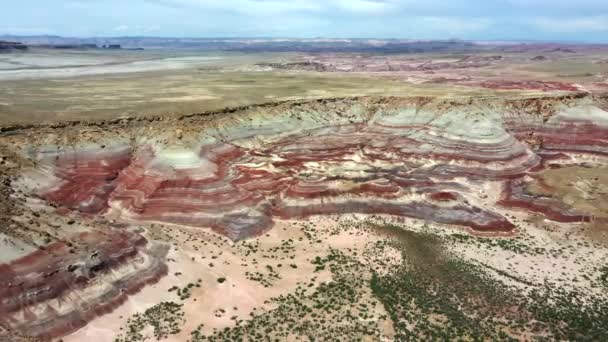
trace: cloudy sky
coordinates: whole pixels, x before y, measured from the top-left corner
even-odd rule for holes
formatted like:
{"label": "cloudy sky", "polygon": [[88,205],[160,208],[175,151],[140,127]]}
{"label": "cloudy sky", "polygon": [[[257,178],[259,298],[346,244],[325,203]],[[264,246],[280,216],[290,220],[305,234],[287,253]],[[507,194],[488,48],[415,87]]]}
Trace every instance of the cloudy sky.
{"label": "cloudy sky", "polygon": [[608,0],[353,0],[0,0],[0,7],[3,13],[0,23],[0,34],[34,35],[41,34],[72,36],[143,36],[216,37],[363,37],[437,39],[454,38],[484,40],[539,40],[608,42]]}

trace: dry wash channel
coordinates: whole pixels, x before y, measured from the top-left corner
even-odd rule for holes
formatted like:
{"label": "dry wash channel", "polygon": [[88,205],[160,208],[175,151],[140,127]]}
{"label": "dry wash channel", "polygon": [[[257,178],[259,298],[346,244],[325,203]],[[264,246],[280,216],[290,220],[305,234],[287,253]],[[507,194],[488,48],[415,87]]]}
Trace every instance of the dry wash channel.
{"label": "dry wash channel", "polygon": [[[167,245],[145,233],[151,223],[212,230],[235,241],[254,237],[273,228],[278,222],[344,214],[376,215],[422,220],[431,224],[454,227],[489,237],[517,235],[518,229],[507,211],[541,215],[557,223],[606,222],[608,215],[605,172],[608,154],[608,97],[578,94],[560,97],[504,99],[488,98],[345,98],[271,104],[175,118],[133,118],[102,122],[76,122],[50,126],[4,127],[0,137],[2,160],[1,210],[4,223],[1,233],[3,240],[0,271],[0,326],[8,332],[46,338],[66,335],[122,304],[128,296],[167,274]],[[570,187],[554,181],[555,177],[569,180]]]}

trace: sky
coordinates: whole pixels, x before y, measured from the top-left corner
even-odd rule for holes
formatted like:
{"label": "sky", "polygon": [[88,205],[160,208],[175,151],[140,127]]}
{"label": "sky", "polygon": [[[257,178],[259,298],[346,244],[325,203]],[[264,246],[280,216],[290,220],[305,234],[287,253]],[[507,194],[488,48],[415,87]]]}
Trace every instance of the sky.
{"label": "sky", "polygon": [[0,0],[0,7],[3,13],[0,23],[0,34],[23,35],[56,35],[77,37],[108,36],[216,37],[282,37],[305,38],[319,37],[346,38],[464,39],[471,40],[522,40],[608,42],[608,0],[370,0]]}

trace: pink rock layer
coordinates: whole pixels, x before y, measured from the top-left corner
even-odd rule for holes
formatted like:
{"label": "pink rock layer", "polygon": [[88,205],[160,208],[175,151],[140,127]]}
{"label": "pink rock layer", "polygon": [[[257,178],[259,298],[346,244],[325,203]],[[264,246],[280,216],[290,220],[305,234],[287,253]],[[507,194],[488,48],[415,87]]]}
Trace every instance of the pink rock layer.
{"label": "pink rock layer", "polygon": [[507,121],[508,128],[516,138],[523,140],[528,140],[538,149],[538,153],[545,153],[549,159],[551,154],[562,153],[562,156],[568,154],[584,154],[604,156],[608,156],[608,129],[600,126],[589,120],[564,120],[558,124],[550,122],[542,124],[524,124],[513,121]]}
{"label": "pink rock layer", "polygon": [[[148,242],[141,235],[123,230],[109,229],[77,234],[68,241],[55,242],[28,255],[9,263],[0,265],[0,325],[10,331],[18,331],[25,335],[45,340],[66,335],[84,326],[95,317],[110,312],[124,302],[129,294],[135,293],[147,284],[153,283],[168,272],[164,259],[166,251],[161,248],[156,250],[147,248]],[[138,267],[127,267],[136,263]]]}
{"label": "pink rock layer", "polygon": [[[515,226],[493,209],[495,204],[538,212],[558,221],[586,221],[585,215],[563,210],[559,203],[528,195],[523,180],[556,162],[569,162],[581,156],[602,158],[608,155],[608,129],[591,121],[556,116],[549,120],[527,114],[525,120],[508,112],[500,118],[502,123],[492,121],[477,128],[478,120],[436,117],[424,112],[412,117],[407,111],[391,115],[380,116],[366,122],[312,128],[279,137],[251,147],[224,142],[205,144],[195,151],[171,151],[140,145],[135,151],[65,154],[53,161],[54,176],[63,180],[42,196],[56,204],[87,213],[102,214],[112,212],[127,220],[166,222],[211,228],[235,240],[255,235],[271,227],[275,218],[288,219],[319,215],[358,213],[395,215],[460,226],[483,232],[510,232]],[[489,203],[479,196],[481,184],[490,181],[503,181],[505,190],[499,203]],[[495,128],[503,123],[505,130]]]}
{"label": "pink rock layer", "polygon": [[525,209],[531,212],[539,213],[554,221],[563,222],[587,222],[591,221],[591,216],[580,213],[568,207],[563,203],[557,199],[550,197],[535,195],[528,191],[526,182],[522,179],[508,181],[505,185],[505,189],[502,198],[498,203],[500,205]]}
{"label": "pink rock layer", "polygon": [[[470,192],[465,184],[452,182],[453,178],[463,176],[473,179],[487,179],[518,176],[539,162],[521,143],[511,139],[481,144],[435,136],[437,129],[420,125],[404,126],[354,124],[325,127],[291,135],[256,150],[222,143],[203,146],[197,156],[198,167],[175,168],[151,148],[142,147],[130,157],[130,165],[112,161],[125,159],[122,155],[99,157],[91,153],[90,162],[73,163],[71,158],[59,158],[55,165],[65,175],[80,174],[80,166],[89,174],[100,175],[92,182],[86,177],[72,177],[44,197],[58,204],[75,208],[73,198],[92,198],[90,204],[107,197],[107,204],[86,206],[87,212],[103,213],[108,206],[121,212],[124,218],[147,221],[159,221],[209,227],[235,240],[248,237],[271,227],[274,217],[289,219],[309,216],[353,213],[386,214],[418,218],[440,223],[460,225],[482,231],[510,232],[514,227],[507,219],[498,214],[469,203],[462,197],[438,195],[447,191]],[[404,129],[426,134],[417,140],[402,135]],[[437,146],[431,151],[422,151],[430,144]],[[105,165],[97,172],[93,169],[97,163]],[[435,160],[429,166],[428,159]],[[99,192],[90,187],[99,187]]]}
{"label": "pink rock layer", "polygon": [[115,181],[120,171],[129,165],[131,153],[130,148],[117,151],[97,151],[93,154],[82,151],[61,154],[55,157],[55,176],[61,179],[61,183],[45,193],[45,198],[54,203],[60,203],[65,207],[85,213],[98,213],[107,209],[107,200],[116,185]]}
{"label": "pink rock layer", "polygon": [[587,214],[578,212],[555,198],[536,195],[527,190],[527,184],[533,182],[540,182],[538,173],[547,168],[560,167],[561,163],[569,163],[574,159],[605,161],[608,154],[608,128],[599,125],[589,120],[579,120],[567,119],[557,122],[553,120],[541,123],[530,123],[524,124],[512,119],[506,121],[506,125],[513,135],[519,139],[528,142],[540,157],[542,161],[539,165],[528,172],[529,179],[517,178],[505,182],[502,197],[497,203],[502,206],[520,208],[533,212],[542,214],[552,220],[560,222],[589,222],[594,218]]}
{"label": "pink rock layer", "polygon": [[[384,214],[464,227],[483,234],[511,234],[516,228],[497,208],[523,209],[560,222],[586,222],[590,217],[569,207],[557,199],[535,195],[528,191],[528,183],[537,181],[540,173],[547,168],[590,160],[604,162],[608,154],[608,116],[603,109],[595,107],[560,113],[543,112],[542,103],[520,106],[508,103],[503,114],[492,114],[490,107],[459,111],[449,103],[427,110],[423,101],[417,106],[396,109],[383,102],[373,113],[364,112],[357,104],[345,110],[329,111],[320,116],[292,108],[268,125],[268,118],[224,116],[200,131],[203,143],[192,149],[166,148],[148,144],[133,147],[73,149],[54,154],[44,153],[36,160],[37,172],[26,184],[44,184],[36,190],[38,195],[59,207],[58,212],[74,211],[87,215],[99,215],[125,222],[162,222],[210,228],[234,240],[250,237],[269,229],[277,219],[304,219],[313,215]],[[110,228],[76,235],[67,241],[53,243],[27,256],[0,266],[0,327],[43,339],[63,336],[81,327],[98,315],[111,311],[133,293],[167,273],[166,247],[149,242],[139,234],[125,229]],[[487,192],[498,184],[504,186],[499,200]],[[340,108],[338,103],[330,103],[328,108]],[[162,126],[163,132],[174,128]],[[140,141],[154,141],[149,136]],[[164,136],[159,141],[175,138]],[[338,122],[332,125],[318,122]]]}

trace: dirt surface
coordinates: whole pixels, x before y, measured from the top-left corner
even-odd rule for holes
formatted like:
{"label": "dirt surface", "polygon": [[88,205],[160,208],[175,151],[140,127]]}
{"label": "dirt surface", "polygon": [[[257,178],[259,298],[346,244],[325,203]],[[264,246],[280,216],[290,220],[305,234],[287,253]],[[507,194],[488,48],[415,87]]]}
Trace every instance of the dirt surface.
{"label": "dirt surface", "polygon": [[[472,54],[396,54],[382,55],[345,53],[339,54],[258,53],[175,51],[165,50],[104,52],[94,51],[57,51],[36,49],[29,53],[0,55],[0,123],[30,123],[109,119],[120,117],[151,115],[175,116],[230,107],[296,99],[370,95],[395,96],[490,96],[498,94],[537,94],[545,92],[583,91],[600,92],[608,91],[608,64],[600,62],[608,58],[603,50],[576,54],[544,51],[520,52],[499,52]],[[539,53],[546,58],[537,59]]]}

